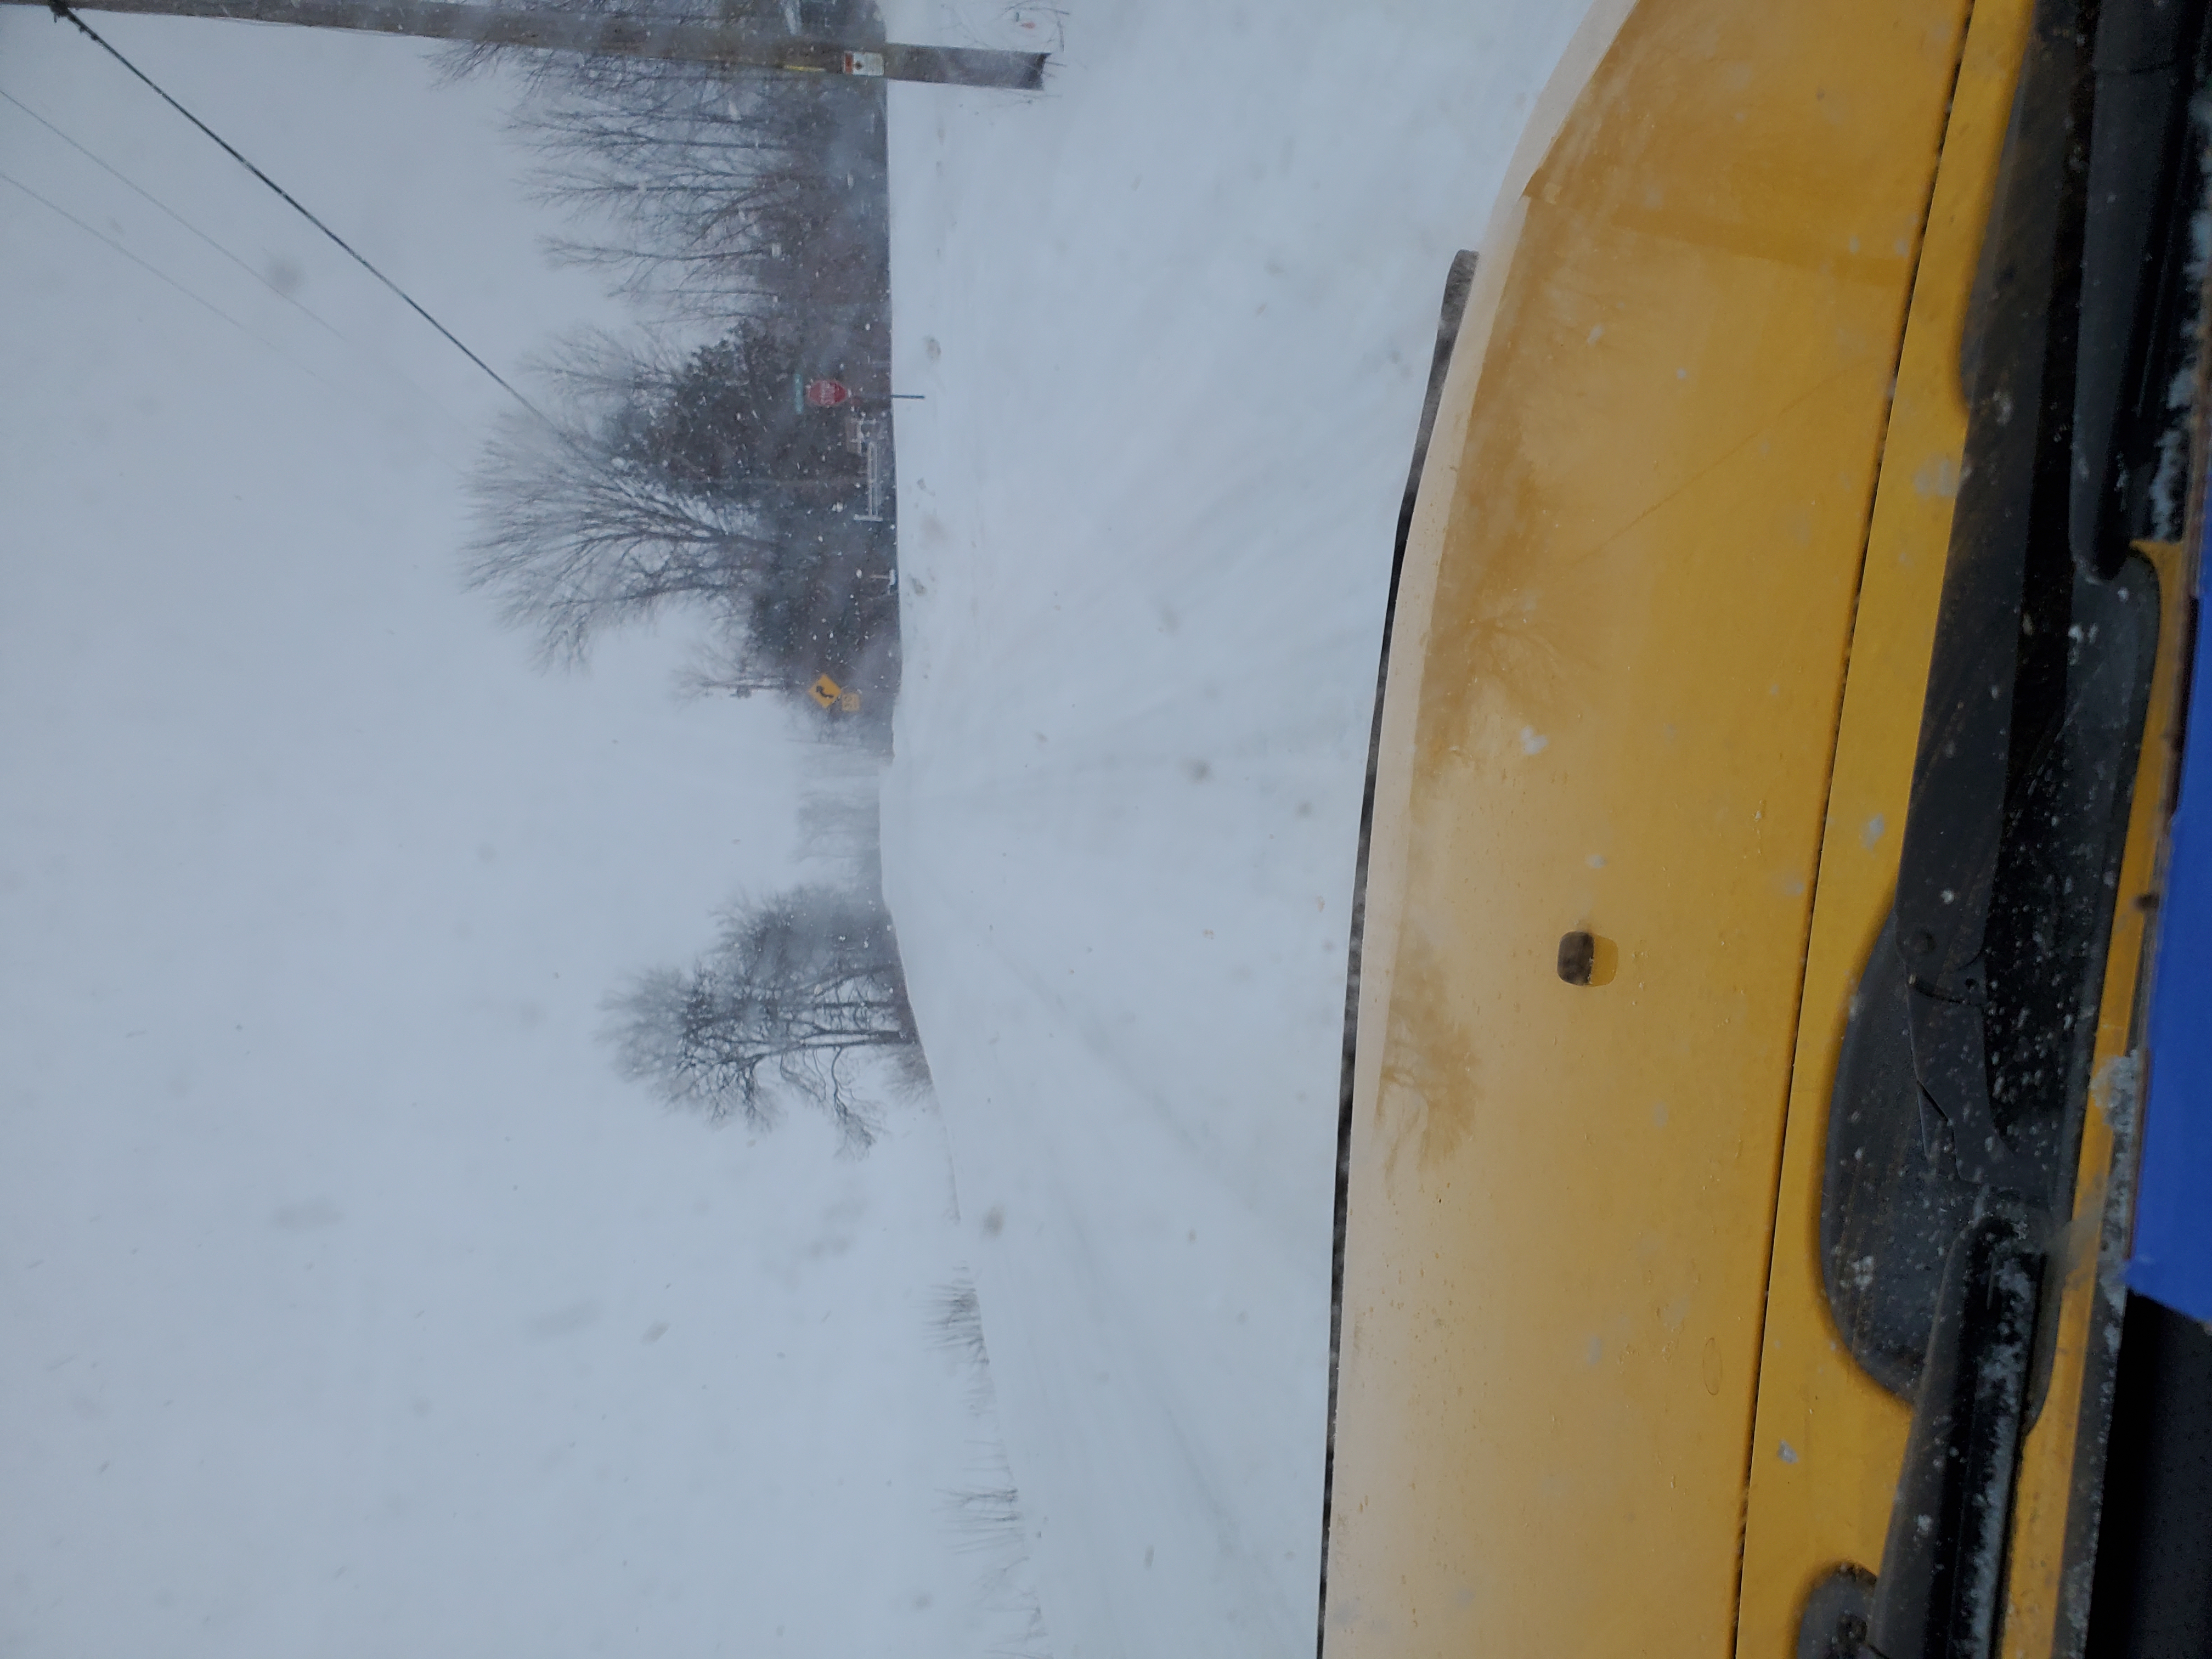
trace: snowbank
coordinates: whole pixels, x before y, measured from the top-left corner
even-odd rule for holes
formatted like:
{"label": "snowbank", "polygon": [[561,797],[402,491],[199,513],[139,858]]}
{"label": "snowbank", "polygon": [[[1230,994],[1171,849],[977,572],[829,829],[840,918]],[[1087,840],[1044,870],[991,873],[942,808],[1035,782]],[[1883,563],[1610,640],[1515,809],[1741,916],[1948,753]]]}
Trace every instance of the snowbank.
{"label": "snowbank", "polygon": [[[950,1134],[1013,1472],[1029,1517],[1051,1644],[1062,1659],[1294,1654],[1313,1641],[1325,1407],[1331,1203],[1347,904],[1389,548],[1448,261],[1478,235],[1528,110],[1581,14],[1486,3],[1350,9],[1129,6],[1073,16],[1048,93],[1029,99],[899,87],[892,98],[895,310],[901,404],[898,432],[907,677],[884,805],[885,879]],[[922,10],[891,15],[892,33],[1017,44],[1048,13],[1012,11],[975,27]]]}

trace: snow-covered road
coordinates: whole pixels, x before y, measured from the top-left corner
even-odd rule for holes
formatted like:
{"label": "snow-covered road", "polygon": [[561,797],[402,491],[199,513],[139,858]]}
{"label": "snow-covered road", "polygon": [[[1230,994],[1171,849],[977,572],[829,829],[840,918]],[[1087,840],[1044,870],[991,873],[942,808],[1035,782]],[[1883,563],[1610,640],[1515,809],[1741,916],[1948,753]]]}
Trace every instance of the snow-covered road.
{"label": "snow-covered road", "polygon": [[[1325,1411],[1330,1218],[1348,896],[1390,543],[1449,259],[1478,238],[1530,105],[1583,14],[1583,5],[1183,6],[1154,1],[1073,15],[1047,94],[1033,98],[896,88],[891,140],[898,374],[900,477],[907,679],[884,802],[885,878],[950,1134],[1013,1472],[1027,1509],[1051,1647],[1063,1659],[1296,1654],[1313,1641]],[[889,7],[892,34],[1020,44],[1049,15],[975,4],[967,16]]]}

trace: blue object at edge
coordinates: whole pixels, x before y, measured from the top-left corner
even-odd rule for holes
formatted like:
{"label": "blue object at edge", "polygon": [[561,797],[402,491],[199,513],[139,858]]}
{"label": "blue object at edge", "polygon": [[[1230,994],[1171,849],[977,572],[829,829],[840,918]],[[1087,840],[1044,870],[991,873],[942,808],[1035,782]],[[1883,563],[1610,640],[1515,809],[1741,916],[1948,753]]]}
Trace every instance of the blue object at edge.
{"label": "blue object at edge", "polygon": [[2132,1256],[2124,1273],[2129,1287],[2200,1322],[2212,1322],[2212,629],[2200,626],[2195,641],[2186,732],[2195,739],[2185,749],[2179,797],[2172,823],[2148,1023],[2148,1079]]}

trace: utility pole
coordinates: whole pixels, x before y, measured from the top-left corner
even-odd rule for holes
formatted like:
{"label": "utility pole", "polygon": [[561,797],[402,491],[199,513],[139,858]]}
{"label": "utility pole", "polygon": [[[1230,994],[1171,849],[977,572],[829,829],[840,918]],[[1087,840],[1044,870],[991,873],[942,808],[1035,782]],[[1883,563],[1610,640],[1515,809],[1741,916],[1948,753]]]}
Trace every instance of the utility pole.
{"label": "utility pole", "polygon": [[[848,76],[969,87],[1035,90],[1041,88],[1047,54],[880,42],[857,47],[825,40],[760,34],[722,21],[565,11],[449,0],[70,0],[74,9],[287,24],[376,33],[471,44],[630,57],[729,67]],[[0,3],[46,5],[49,0],[0,0]]]}

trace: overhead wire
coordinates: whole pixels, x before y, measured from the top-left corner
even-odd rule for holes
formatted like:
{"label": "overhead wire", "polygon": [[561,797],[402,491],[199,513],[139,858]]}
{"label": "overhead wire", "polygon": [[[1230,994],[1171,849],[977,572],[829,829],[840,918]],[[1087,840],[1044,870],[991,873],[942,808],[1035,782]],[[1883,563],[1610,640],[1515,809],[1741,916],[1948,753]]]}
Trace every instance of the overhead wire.
{"label": "overhead wire", "polygon": [[9,173],[0,170],[0,179],[136,264],[173,289],[331,390],[343,395],[343,390],[249,328],[246,324],[188,288],[123,245]]}
{"label": "overhead wire", "polygon": [[210,247],[340,340],[345,337],[336,327],[253,265],[196,225],[43,115],[2,88],[0,97],[146,201]]}
{"label": "overhead wire", "polygon": [[64,0],[47,0],[55,18],[69,21],[301,216],[398,297],[523,407],[556,433],[566,437],[564,430],[400,286],[237,149],[193,113],[82,19]]}
{"label": "overhead wire", "polygon": [[394,366],[366,351],[334,325],[244,258],[21,99],[0,87],[0,97],[144,200],[343,344],[361,351],[459,428],[465,424],[436,398]]}

